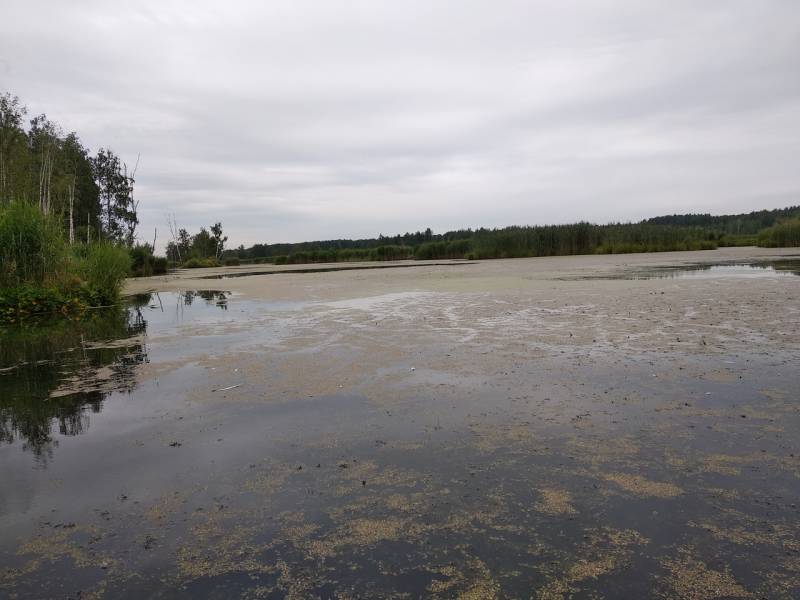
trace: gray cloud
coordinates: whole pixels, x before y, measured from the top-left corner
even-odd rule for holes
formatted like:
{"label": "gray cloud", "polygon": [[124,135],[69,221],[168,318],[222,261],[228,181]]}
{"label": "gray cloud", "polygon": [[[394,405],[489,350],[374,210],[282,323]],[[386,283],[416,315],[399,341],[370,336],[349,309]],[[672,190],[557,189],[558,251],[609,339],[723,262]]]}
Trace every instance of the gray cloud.
{"label": "gray cloud", "polygon": [[189,228],[221,220],[235,243],[387,234],[415,229],[593,220],[628,220],[668,212],[725,212],[774,207],[800,201],[800,4],[792,0],[673,1],[593,0],[558,2],[272,2],[268,3],[138,2],[124,3],[5,0],[0,27],[0,86],[20,95],[34,112],[45,112],[92,147],[111,146],[130,162],[142,153],[137,189],[145,239],[156,226],[166,231],[164,215],[172,212]]}

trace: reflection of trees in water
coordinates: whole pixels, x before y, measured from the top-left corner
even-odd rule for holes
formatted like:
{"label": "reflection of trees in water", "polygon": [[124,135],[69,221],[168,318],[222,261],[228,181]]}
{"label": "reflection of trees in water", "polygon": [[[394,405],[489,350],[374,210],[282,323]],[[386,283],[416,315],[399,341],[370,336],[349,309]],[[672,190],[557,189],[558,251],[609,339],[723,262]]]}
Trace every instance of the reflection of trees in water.
{"label": "reflection of trees in water", "polygon": [[227,292],[221,291],[207,291],[186,291],[181,293],[180,296],[186,306],[190,306],[197,297],[201,298],[208,304],[214,304],[223,310],[227,310]]}
{"label": "reflection of trees in water", "polygon": [[[88,428],[90,412],[99,413],[104,399],[112,389],[132,390],[134,383],[134,368],[147,360],[146,348],[137,336],[146,331],[147,323],[140,309],[150,301],[150,295],[135,297],[131,306],[94,311],[83,320],[10,327],[0,333],[0,443],[12,443],[18,439],[23,440],[23,448],[28,449],[41,458],[49,457],[58,442],[52,438],[55,426],[61,435],[78,435]],[[67,380],[90,381],[100,367],[108,367],[110,371],[99,390],[97,384],[89,391],[80,391],[57,397],[50,397]]]}

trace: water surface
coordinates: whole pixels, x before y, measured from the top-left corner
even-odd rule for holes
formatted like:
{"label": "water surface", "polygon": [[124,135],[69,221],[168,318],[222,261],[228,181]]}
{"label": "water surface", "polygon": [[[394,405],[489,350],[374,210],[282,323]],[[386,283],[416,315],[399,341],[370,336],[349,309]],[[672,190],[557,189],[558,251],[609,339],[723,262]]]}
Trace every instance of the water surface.
{"label": "water surface", "polygon": [[[218,598],[443,596],[502,597],[700,597],[709,584],[722,596],[791,598],[800,593],[798,532],[800,484],[797,396],[800,377],[795,358],[756,351],[687,357],[678,351],[609,356],[602,344],[589,344],[573,357],[520,358],[498,374],[476,376],[434,367],[433,356],[445,356],[447,344],[420,346],[412,377],[422,385],[385,384],[393,400],[356,393],[342,385],[339,393],[311,395],[264,393],[266,382],[292,380],[278,365],[282,354],[326,352],[304,339],[299,318],[321,310],[353,335],[381,336],[381,324],[365,318],[379,307],[434,302],[422,293],[398,293],[319,305],[246,301],[225,292],[139,295],[126,307],[95,314],[86,321],[4,330],[2,339],[0,471],[0,593],[9,597]],[[243,377],[244,360],[214,360],[243,353],[263,363],[261,377]],[[392,377],[405,365],[386,364],[374,372],[363,357],[365,378]],[[414,316],[385,308],[386,314],[407,324]],[[347,337],[332,346],[349,361]]]}

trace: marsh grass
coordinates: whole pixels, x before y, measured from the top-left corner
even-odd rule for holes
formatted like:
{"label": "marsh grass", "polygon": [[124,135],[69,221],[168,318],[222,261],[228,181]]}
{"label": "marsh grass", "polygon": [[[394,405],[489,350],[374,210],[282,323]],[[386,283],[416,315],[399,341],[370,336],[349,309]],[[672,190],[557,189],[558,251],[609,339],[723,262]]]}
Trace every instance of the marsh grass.
{"label": "marsh grass", "polygon": [[792,219],[777,224],[761,231],[758,236],[758,245],[764,247],[796,247],[800,246],[800,219]]}
{"label": "marsh grass", "polygon": [[131,258],[126,249],[108,242],[99,242],[86,247],[85,257],[80,264],[81,273],[86,284],[94,296],[94,300],[99,304],[112,304],[116,302],[125,279],[130,271],[131,265]]}
{"label": "marsh grass", "polygon": [[42,214],[35,206],[15,201],[0,212],[0,287],[11,287],[24,284],[33,284],[43,286],[61,286],[69,276],[71,262],[67,245],[64,240],[60,224],[56,219]]}
{"label": "marsh grass", "polygon": [[78,316],[88,307],[117,303],[124,279],[130,274],[131,260],[126,248],[106,242],[70,247],[65,241],[60,224],[54,217],[42,214],[36,206],[15,202],[0,210],[0,321],[20,321],[35,316],[55,315]]}

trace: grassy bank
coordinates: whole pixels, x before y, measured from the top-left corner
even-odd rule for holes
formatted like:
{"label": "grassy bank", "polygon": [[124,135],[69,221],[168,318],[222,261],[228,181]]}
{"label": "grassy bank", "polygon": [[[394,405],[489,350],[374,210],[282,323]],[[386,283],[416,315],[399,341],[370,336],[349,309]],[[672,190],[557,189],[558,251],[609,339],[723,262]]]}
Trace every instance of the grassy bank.
{"label": "grassy bank", "polygon": [[65,241],[61,226],[54,217],[42,213],[37,207],[24,203],[14,202],[0,210],[0,321],[8,322],[19,321],[38,316],[68,316],[79,318],[87,308],[112,304],[118,301],[122,283],[130,273],[131,259],[126,248],[106,242],[70,245]]}

